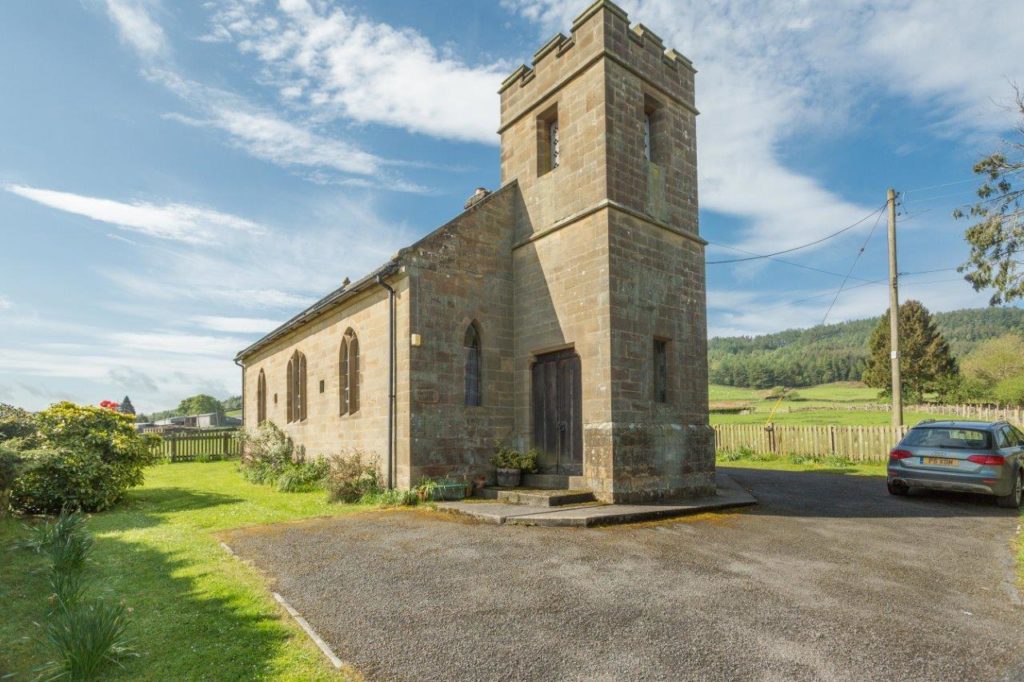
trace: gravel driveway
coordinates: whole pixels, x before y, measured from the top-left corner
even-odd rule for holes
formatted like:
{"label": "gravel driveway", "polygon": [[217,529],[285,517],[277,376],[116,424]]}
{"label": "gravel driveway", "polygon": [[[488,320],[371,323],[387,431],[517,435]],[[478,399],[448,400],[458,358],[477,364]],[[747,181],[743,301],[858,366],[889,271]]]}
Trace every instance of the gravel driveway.
{"label": "gravel driveway", "polygon": [[484,525],[427,512],[373,512],[329,520],[255,528],[224,534],[225,542],[272,577],[275,586],[338,653],[370,679],[547,680],[979,680],[1024,679],[1020,641],[1024,615],[1014,584],[1012,546],[1019,519],[983,498],[932,495],[896,499],[886,494],[883,480],[840,475],[728,469],[735,480],[758,497],[760,504],[741,512],[714,514],[655,524],[594,529],[553,529]]}

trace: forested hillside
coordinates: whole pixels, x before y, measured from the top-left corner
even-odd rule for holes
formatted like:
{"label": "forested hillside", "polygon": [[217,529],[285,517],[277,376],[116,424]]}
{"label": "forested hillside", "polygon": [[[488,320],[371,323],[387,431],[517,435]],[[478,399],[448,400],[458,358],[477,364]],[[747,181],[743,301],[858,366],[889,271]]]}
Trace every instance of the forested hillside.
{"label": "forested hillside", "polygon": [[[712,338],[709,342],[710,381],[714,384],[766,388],[779,385],[796,387],[850,380],[860,380],[868,354],[868,339],[879,318],[872,318],[754,337]],[[1011,332],[1024,334],[1024,308],[986,308],[961,310],[934,314],[937,325],[957,358],[965,357],[979,342]]]}

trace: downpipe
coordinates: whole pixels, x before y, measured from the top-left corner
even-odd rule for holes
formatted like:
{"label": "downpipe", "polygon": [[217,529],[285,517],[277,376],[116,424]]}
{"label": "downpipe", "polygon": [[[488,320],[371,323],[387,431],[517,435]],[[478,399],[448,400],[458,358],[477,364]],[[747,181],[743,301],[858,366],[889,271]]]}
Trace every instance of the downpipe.
{"label": "downpipe", "polygon": [[377,284],[387,290],[388,324],[388,353],[387,364],[388,368],[387,383],[387,486],[389,490],[394,489],[394,480],[395,472],[394,451],[395,373],[394,361],[395,357],[394,316],[394,291],[388,283],[384,282],[384,273],[377,274]]}

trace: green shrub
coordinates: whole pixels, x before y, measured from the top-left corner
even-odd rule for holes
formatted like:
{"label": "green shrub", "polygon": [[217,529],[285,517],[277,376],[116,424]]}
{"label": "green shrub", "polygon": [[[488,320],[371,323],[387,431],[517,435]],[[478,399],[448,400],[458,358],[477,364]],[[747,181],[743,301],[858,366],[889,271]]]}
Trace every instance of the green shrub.
{"label": "green shrub", "polygon": [[243,454],[241,461],[242,472],[246,479],[254,483],[274,483],[287,467],[293,464],[295,448],[289,436],[271,421],[265,421],[255,429],[243,432],[240,436]]}
{"label": "green shrub", "polygon": [[505,469],[518,469],[531,473],[537,471],[537,466],[541,453],[539,450],[533,449],[524,454],[517,450],[508,446],[500,444],[496,446],[494,455],[491,458],[491,462],[496,468]]}
{"label": "green shrub", "polygon": [[363,494],[357,501],[361,504],[373,506],[391,507],[398,506],[416,506],[420,501],[420,494],[417,488],[407,489],[396,489],[389,490],[385,489],[380,489],[369,491]]}
{"label": "green shrub", "polygon": [[23,469],[24,460],[18,452],[0,444],[0,519],[5,517],[10,506],[10,495],[15,482]]}
{"label": "green shrub", "polygon": [[359,502],[365,495],[378,493],[382,491],[379,472],[375,464],[364,460],[364,454],[360,451],[356,450],[330,458],[329,470],[325,483],[327,489],[329,501],[350,503]]}
{"label": "green shrub", "polygon": [[39,447],[40,439],[35,417],[27,411],[8,404],[0,403],[0,444],[14,450],[31,449]]}
{"label": "green shrub", "polygon": [[103,671],[111,664],[120,665],[124,658],[135,655],[126,636],[129,620],[129,612],[122,603],[115,603],[97,599],[84,600],[70,604],[58,599],[54,608],[42,628],[44,641],[53,657],[36,671],[44,679],[93,680],[101,679]]}
{"label": "green shrub", "polygon": [[753,450],[746,446],[742,446],[735,451],[719,454],[717,458],[726,461],[754,460],[756,456]]}
{"label": "green shrub", "polygon": [[300,462],[289,465],[281,472],[276,481],[277,490],[281,492],[304,492],[324,488],[324,483],[330,471],[330,462],[323,458],[309,462]]}
{"label": "green shrub", "polygon": [[55,513],[65,508],[99,511],[110,507],[120,499],[128,488],[142,484],[144,467],[157,461],[159,456],[152,447],[155,437],[137,433],[131,417],[102,408],[61,402],[35,415],[41,449],[23,451],[24,468],[15,481],[11,495],[11,506],[21,511],[35,513]]}

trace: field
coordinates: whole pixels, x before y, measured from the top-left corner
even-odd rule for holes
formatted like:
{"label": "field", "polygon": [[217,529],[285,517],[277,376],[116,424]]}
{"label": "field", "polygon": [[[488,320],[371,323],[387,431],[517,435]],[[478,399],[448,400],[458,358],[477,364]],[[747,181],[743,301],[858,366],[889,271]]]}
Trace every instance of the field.
{"label": "field", "polygon": [[[235,462],[168,464],[147,469],[145,486],[135,490],[115,509],[90,516],[87,527],[97,540],[89,571],[95,578],[91,589],[97,594],[123,600],[133,610],[130,636],[139,655],[105,677],[110,680],[253,679],[298,680],[340,679],[314,645],[274,601],[262,577],[245,564],[230,557],[220,546],[216,533],[226,529],[354,512],[359,506],[327,504],[324,493],[278,493],[270,487],[248,484],[237,471]],[[45,615],[48,591],[43,558],[22,549],[10,549],[25,533],[22,522],[4,518],[0,523],[0,542],[5,558],[0,563],[0,603],[4,604],[0,627],[0,678],[33,679],[31,669],[44,661],[36,625]]]}
{"label": "field", "polygon": [[[792,390],[791,396],[780,401],[767,397],[772,391],[714,385],[708,387],[712,413],[710,417],[712,424],[765,424],[770,418],[774,423],[797,425],[886,425],[890,423],[890,412],[871,408],[887,401],[879,396],[879,391],[857,382],[840,382]],[[926,418],[936,418],[942,415],[908,412],[904,414],[906,424],[913,425]],[[747,414],[715,413],[716,409],[731,409],[741,408]]]}

